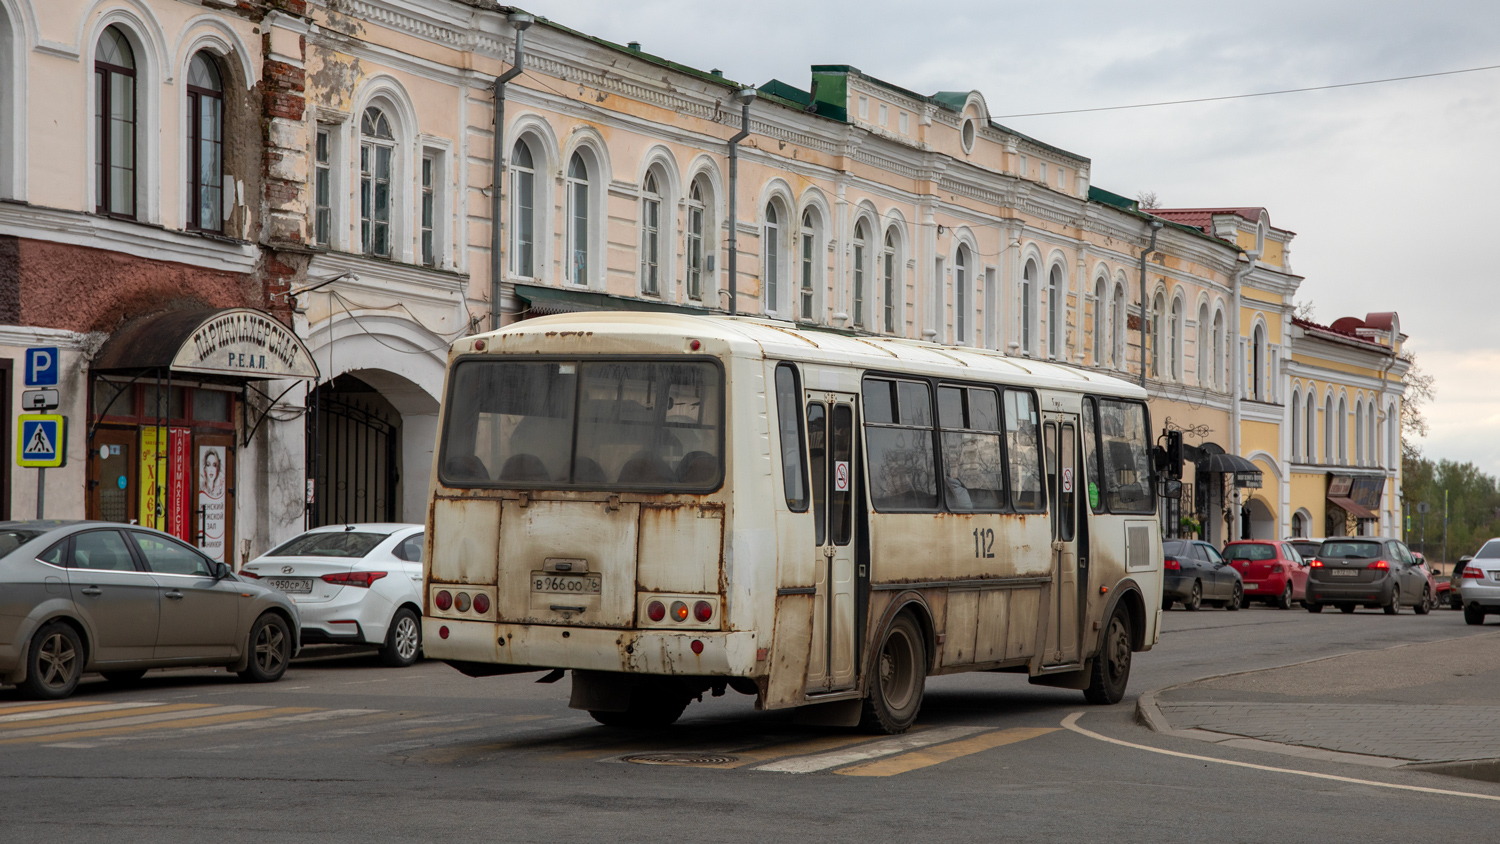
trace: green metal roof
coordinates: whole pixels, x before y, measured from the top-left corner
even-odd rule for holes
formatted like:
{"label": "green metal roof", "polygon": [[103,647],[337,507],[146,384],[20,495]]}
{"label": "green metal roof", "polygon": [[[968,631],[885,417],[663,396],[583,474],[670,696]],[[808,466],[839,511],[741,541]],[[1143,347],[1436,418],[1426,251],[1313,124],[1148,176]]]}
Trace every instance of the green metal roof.
{"label": "green metal roof", "polygon": [[545,314],[567,313],[593,311],[630,311],[702,315],[719,312],[709,308],[619,296],[595,291],[571,290],[535,285],[515,284],[515,295],[527,303],[529,308]]}

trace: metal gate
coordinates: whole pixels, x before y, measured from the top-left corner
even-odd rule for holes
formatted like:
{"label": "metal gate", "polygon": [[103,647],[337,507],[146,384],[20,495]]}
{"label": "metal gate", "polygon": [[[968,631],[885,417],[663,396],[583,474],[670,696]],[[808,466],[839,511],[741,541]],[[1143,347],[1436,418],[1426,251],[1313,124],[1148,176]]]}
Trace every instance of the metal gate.
{"label": "metal gate", "polygon": [[399,502],[397,498],[399,429],[395,422],[371,407],[334,398],[319,390],[307,423],[308,477],[312,482],[307,506],[309,527],[364,522],[394,522],[399,520]]}

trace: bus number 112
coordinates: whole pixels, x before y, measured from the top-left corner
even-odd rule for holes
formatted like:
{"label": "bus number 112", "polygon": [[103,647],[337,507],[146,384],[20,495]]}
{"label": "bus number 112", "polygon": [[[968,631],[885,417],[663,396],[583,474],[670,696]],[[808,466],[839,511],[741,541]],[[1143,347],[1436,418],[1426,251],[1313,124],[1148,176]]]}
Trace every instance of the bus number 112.
{"label": "bus number 112", "polygon": [[976,558],[994,558],[993,550],[995,535],[994,529],[975,529],[973,533],[975,541]]}

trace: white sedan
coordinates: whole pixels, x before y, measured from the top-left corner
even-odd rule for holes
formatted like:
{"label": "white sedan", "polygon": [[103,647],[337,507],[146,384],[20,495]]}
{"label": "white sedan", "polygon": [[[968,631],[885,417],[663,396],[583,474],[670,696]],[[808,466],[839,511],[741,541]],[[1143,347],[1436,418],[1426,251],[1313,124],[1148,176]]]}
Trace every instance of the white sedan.
{"label": "white sedan", "polygon": [[420,525],[379,523],[325,526],[304,533],[246,564],[241,573],[284,593],[297,605],[302,621],[301,644],[367,644],[379,646],[383,662],[401,668],[416,663],[421,651],[421,593],[424,528]]}

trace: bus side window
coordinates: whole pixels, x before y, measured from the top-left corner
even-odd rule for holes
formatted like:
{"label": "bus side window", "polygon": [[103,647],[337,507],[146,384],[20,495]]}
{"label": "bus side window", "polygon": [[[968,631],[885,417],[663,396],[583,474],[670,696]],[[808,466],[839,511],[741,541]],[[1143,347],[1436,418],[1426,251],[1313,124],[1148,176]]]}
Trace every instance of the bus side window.
{"label": "bus side window", "polygon": [[938,390],[944,488],[948,509],[953,512],[999,512],[1009,508],[1003,482],[1004,466],[1001,444],[997,393],[992,389],[940,386]]}
{"label": "bus side window", "polygon": [[927,383],[868,378],[864,382],[865,433],[871,501],[877,512],[937,510],[938,500],[935,460],[935,432],[932,425],[931,388]]}
{"label": "bus side window", "polygon": [[1153,494],[1151,468],[1148,449],[1149,439],[1144,405],[1135,402],[1101,399],[1099,403],[1099,428],[1104,466],[1103,477],[1107,507],[1111,513],[1150,514],[1155,513],[1155,498]]}
{"label": "bus side window", "polygon": [[778,365],[775,375],[775,385],[779,435],[785,499],[789,509],[794,512],[806,512],[808,505],[808,492],[804,457],[806,453],[800,412],[802,391],[797,371],[793,364],[783,363]]}
{"label": "bus side window", "polygon": [[1037,405],[1033,393],[1007,389],[1004,394],[1005,429],[1009,476],[1013,506],[1017,512],[1044,512],[1045,506],[1040,449]]}
{"label": "bus side window", "polygon": [[1082,431],[1085,467],[1082,480],[1092,511],[1097,514],[1105,511],[1101,485],[1102,481],[1097,444],[1096,402],[1091,398],[1085,398],[1083,402]]}

